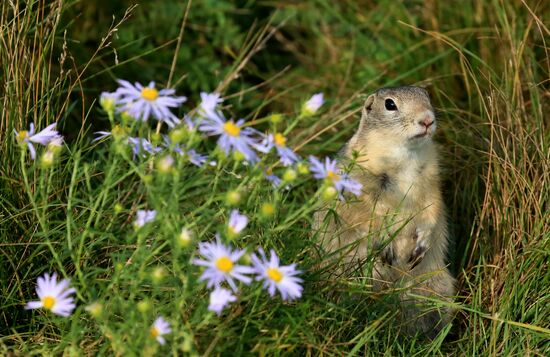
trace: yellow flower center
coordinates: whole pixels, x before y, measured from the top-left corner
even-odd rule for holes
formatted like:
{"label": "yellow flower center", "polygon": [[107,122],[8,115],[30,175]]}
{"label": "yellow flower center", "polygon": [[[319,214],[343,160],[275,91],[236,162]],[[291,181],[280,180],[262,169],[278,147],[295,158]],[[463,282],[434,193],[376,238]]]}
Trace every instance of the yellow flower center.
{"label": "yellow flower center", "polygon": [[328,171],[327,173],[327,177],[333,181],[335,182],[340,180],[341,179],[339,175],[332,171]]}
{"label": "yellow flower center", "polygon": [[141,95],[145,100],[152,101],[156,100],[158,97],[158,91],[154,88],[152,88],[146,87],[142,89],[141,94]]}
{"label": "yellow flower center", "polygon": [[228,135],[236,137],[240,135],[240,131],[241,129],[234,123],[230,121],[229,121],[225,123],[223,127],[225,131]]}
{"label": "yellow flower center", "polygon": [[283,147],[286,145],[286,141],[287,139],[281,134],[280,133],[276,133],[274,136],[274,140],[277,146],[279,146]]}
{"label": "yellow flower center", "polygon": [[150,333],[151,337],[156,338],[159,334],[159,330],[155,327],[154,326],[150,329]]}
{"label": "yellow flower center", "polygon": [[268,268],[267,271],[267,276],[271,279],[277,283],[278,283],[283,279],[283,275],[278,269],[274,268]]}
{"label": "yellow flower center", "polygon": [[18,142],[23,142],[24,140],[25,139],[29,137],[28,131],[24,130],[19,132],[16,138]]}
{"label": "yellow flower center", "polygon": [[233,263],[227,256],[223,256],[219,258],[218,258],[216,262],[216,268],[221,271],[225,273],[226,273],[230,272],[233,268]]}
{"label": "yellow flower center", "polygon": [[54,297],[50,296],[47,296],[42,299],[42,301],[43,307],[50,310],[54,307],[56,300]]}

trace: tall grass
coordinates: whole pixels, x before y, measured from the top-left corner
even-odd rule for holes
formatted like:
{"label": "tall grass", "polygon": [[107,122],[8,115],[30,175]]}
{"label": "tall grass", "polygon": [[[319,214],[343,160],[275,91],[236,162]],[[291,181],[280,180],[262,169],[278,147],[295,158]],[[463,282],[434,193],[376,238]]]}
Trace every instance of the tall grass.
{"label": "tall grass", "polygon": [[[445,180],[442,187],[448,208],[454,247],[449,260],[458,278],[457,315],[452,326],[433,341],[399,337],[394,295],[376,295],[366,290],[363,277],[327,282],[313,269],[319,262],[318,248],[309,223],[315,207],[315,182],[301,178],[290,192],[273,190],[260,173],[223,160],[219,169],[196,170],[179,159],[177,175],[166,177],[155,173],[148,162],[135,163],[108,143],[92,144],[86,133],[92,121],[109,122],[93,104],[98,88],[89,91],[85,83],[101,65],[118,26],[105,26],[102,37],[86,60],[72,58],[70,29],[59,27],[75,2],[3,2],[0,22],[2,77],[0,144],[2,149],[0,215],[0,352],[5,353],[124,355],[161,352],[177,354],[414,355],[549,355],[550,326],[550,275],[548,267],[550,247],[549,196],[550,133],[548,120],[550,59],[547,42],[550,32],[544,21],[550,14],[546,2],[462,1],[459,12],[453,3],[427,1],[413,5],[386,1],[321,1],[279,3],[264,32],[251,31],[236,49],[233,71],[212,79],[235,92],[224,92],[226,109],[262,128],[275,128],[267,119],[270,112],[282,112],[286,121],[277,130],[292,129],[288,142],[302,154],[334,154],[356,129],[361,96],[383,85],[426,84],[438,111],[439,131],[435,139],[440,143]],[[296,262],[305,272],[304,297],[291,305],[267,298],[258,285],[243,290],[238,302],[219,318],[206,312],[207,291],[200,289],[197,271],[189,263],[199,240],[207,240],[227,219],[226,192],[237,189],[245,196],[238,207],[253,219],[244,236],[233,244],[251,249],[258,246],[276,249],[285,263]],[[31,120],[40,127],[59,120],[70,143],[53,169],[45,170],[22,159],[11,132],[26,127]],[[25,302],[34,299],[34,281],[45,271],[55,270],[70,278],[78,289],[76,314],[67,319],[22,309]],[[176,325],[167,346],[160,350],[146,336],[152,317],[160,312]],[[329,103],[319,117],[299,118],[297,110],[307,94],[323,90]],[[135,231],[131,226],[137,208],[154,208],[161,212],[160,224]],[[183,224],[190,224],[196,236],[190,247],[179,246],[176,239]],[[104,304],[104,314],[96,319],[83,309],[96,300]],[[262,203],[275,203],[278,212],[268,220],[260,216]],[[171,55],[178,41],[172,37],[153,51]],[[130,63],[155,61],[138,53]],[[165,274],[158,282],[153,276],[159,266]],[[178,93],[194,87],[181,81]],[[117,72],[117,65],[107,65],[106,73]],[[109,80],[99,90],[113,90]],[[172,63],[164,63],[168,80]],[[198,29],[191,15],[188,27]],[[212,141],[203,147],[214,150]],[[268,80],[254,87],[259,78]],[[185,32],[180,46],[186,47]]]}

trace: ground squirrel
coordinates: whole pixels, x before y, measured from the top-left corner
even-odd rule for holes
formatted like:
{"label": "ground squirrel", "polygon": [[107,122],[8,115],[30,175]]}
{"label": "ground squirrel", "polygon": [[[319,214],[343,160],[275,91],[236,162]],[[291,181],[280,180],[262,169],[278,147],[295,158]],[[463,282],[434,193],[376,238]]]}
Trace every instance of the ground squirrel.
{"label": "ground squirrel", "polygon": [[427,301],[415,299],[411,295],[436,296],[450,301],[455,292],[454,279],[450,274],[445,263],[448,243],[447,224],[440,188],[437,149],[432,137],[436,127],[435,115],[427,91],[420,87],[381,88],[365,100],[359,128],[341,152],[341,161],[353,160],[356,164],[350,175],[364,186],[358,199],[338,202],[334,210],[338,215],[328,214],[326,209],[316,213],[314,227],[319,230],[324,249],[334,257],[340,257],[341,271],[351,270],[350,264],[360,262],[373,253],[378,252],[372,273],[374,290],[392,287],[406,288],[401,295],[401,315],[406,334],[419,332],[433,336],[450,321],[452,314],[450,309],[427,309]]}

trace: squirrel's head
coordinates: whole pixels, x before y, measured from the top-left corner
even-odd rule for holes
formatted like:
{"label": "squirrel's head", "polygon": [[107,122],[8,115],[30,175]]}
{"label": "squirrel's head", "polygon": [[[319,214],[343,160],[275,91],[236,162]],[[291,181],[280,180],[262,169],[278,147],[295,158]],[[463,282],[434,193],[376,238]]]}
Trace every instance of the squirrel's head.
{"label": "squirrel's head", "polygon": [[384,88],[378,90],[367,98],[363,106],[360,130],[369,132],[378,131],[410,147],[414,147],[430,141],[436,128],[436,124],[434,112],[430,100],[428,92],[423,88],[411,86],[404,87]]}

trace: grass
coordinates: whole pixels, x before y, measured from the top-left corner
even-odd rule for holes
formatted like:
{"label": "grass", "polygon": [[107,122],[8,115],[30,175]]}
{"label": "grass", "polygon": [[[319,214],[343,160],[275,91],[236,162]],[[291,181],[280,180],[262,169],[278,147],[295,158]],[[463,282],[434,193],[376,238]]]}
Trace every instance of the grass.
{"label": "grass", "polygon": [[[398,3],[387,1],[333,2],[323,0],[299,3],[255,4],[239,12],[230,6],[211,28],[239,22],[240,16],[259,19],[235,36],[212,41],[212,47],[195,53],[196,39],[218,32],[200,26],[208,3],[197,1],[179,7],[180,23],[167,34],[126,30],[146,20],[163,22],[161,9],[147,18],[139,7],[97,26],[101,32],[92,48],[70,36],[83,26],[73,12],[94,13],[79,2],[6,2],[1,5],[2,110],[0,120],[1,169],[0,222],[0,350],[3,354],[90,355],[177,354],[344,355],[548,355],[550,351],[550,276],[548,265],[550,247],[549,190],[550,131],[548,126],[550,58],[546,41],[550,33],[546,23],[550,10],[544,2],[463,1],[460,9],[443,2]],[[196,104],[200,80],[223,89],[225,109],[263,129],[288,130],[289,143],[303,155],[334,155],[355,130],[362,96],[384,85],[425,84],[431,92],[440,125],[436,139],[441,146],[445,196],[454,245],[449,260],[458,280],[457,315],[452,326],[433,341],[399,337],[394,295],[369,292],[363,276],[327,282],[313,267],[322,259],[309,223],[317,204],[317,183],[301,175],[291,191],[274,190],[257,169],[236,164],[231,158],[222,160],[216,169],[198,169],[178,158],[175,172],[165,176],[154,170],[154,161],[134,161],[110,142],[90,143],[91,128],[108,126],[109,120],[95,103],[99,91],[114,89],[113,78],[124,75],[130,79],[176,83],[178,93],[191,97],[186,112]],[[243,236],[232,243],[253,252],[257,247],[275,248],[284,264],[296,263],[304,272],[304,296],[293,304],[270,298],[258,284],[241,288],[238,301],[219,318],[206,311],[208,292],[197,279],[201,270],[189,263],[199,241],[207,240],[224,227],[230,210],[225,194],[236,189],[244,196],[238,208],[252,219]],[[69,144],[53,167],[46,169],[22,156],[11,135],[33,121],[40,127],[58,120]],[[50,270],[71,278],[77,293],[78,308],[70,319],[24,309],[24,303],[35,299],[35,279]],[[174,325],[166,346],[160,347],[148,337],[148,327],[159,313]],[[328,101],[317,116],[299,117],[300,105],[310,94],[323,90]],[[178,45],[205,60],[213,53],[224,54],[204,72],[174,52]],[[158,210],[157,222],[137,231],[131,226],[137,208]],[[182,226],[190,226],[196,240],[187,248],[176,241]],[[185,138],[204,152],[215,152],[215,141]],[[104,305],[102,316],[92,317],[84,308],[96,300]],[[155,139],[156,126],[133,126],[134,131]],[[259,213],[264,202],[276,205],[276,215],[266,218]],[[268,120],[270,113],[283,113],[284,123],[274,124]],[[182,39],[178,41],[181,19],[189,11]],[[121,57],[114,63],[114,47]]]}

